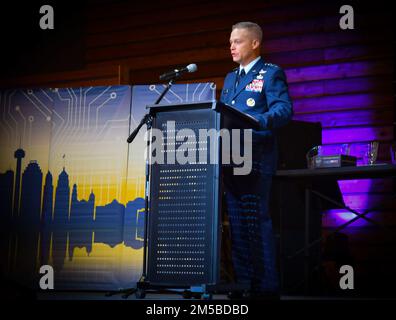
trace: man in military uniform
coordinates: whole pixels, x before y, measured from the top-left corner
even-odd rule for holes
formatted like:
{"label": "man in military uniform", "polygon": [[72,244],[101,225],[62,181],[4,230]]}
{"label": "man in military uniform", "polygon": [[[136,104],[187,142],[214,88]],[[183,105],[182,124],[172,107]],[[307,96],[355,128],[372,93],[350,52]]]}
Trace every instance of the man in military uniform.
{"label": "man in military uniform", "polygon": [[276,129],[285,125],[290,121],[293,114],[292,103],[289,95],[285,74],[281,68],[276,65],[265,62],[261,56],[262,30],[257,24],[250,22],[241,22],[234,25],[230,36],[230,49],[233,61],[240,65],[227,75],[225,79],[220,101],[256,118],[260,124],[260,130],[253,130],[253,159],[252,172],[245,179],[243,184],[234,182],[232,177],[225,177],[226,201],[227,210],[231,228],[232,254],[234,273],[238,281],[250,281],[253,293],[277,293],[279,289],[279,284],[271,219],[268,210],[271,181],[276,169],[277,159]]}

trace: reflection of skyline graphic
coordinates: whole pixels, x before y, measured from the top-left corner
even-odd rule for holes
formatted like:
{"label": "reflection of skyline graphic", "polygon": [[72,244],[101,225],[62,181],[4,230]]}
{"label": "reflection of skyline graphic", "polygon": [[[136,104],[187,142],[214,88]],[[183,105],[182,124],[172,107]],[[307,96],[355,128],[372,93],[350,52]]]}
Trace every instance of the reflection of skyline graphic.
{"label": "reflection of skyline graphic", "polygon": [[[88,200],[78,200],[78,185],[74,183],[70,194],[69,177],[65,167],[59,175],[57,185],[54,196],[54,180],[51,172],[47,172],[43,186],[43,174],[37,161],[30,161],[22,173],[9,170],[0,175],[0,218],[2,229],[14,232],[9,238],[15,237],[15,241],[7,240],[16,249],[26,251],[29,247],[30,256],[29,260],[35,263],[31,265],[51,263],[56,270],[61,270],[66,259],[71,261],[75,248],[86,248],[87,254],[91,252],[94,243],[102,243],[114,247],[119,244],[135,249],[140,249],[143,243],[142,239],[144,220],[144,199],[140,198],[128,202],[125,206],[114,199],[111,203],[101,206],[95,206],[95,195],[92,190]],[[21,179],[21,184],[16,183],[17,178]],[[18,200],[20,194],[19,204],[14,202]],[[22,166],[16,166],[21,171]],[[21,157],[16,159],[20,163]],[[24,152],[20,148],[19,153]]]}

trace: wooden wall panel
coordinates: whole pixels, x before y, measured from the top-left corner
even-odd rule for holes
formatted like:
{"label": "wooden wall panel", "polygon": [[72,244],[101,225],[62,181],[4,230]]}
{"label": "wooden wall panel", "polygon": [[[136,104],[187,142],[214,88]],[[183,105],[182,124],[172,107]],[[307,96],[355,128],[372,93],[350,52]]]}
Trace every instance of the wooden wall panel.
{"label": "wooden wall panel", "polygon": [[0,79],[0,87],[67,87],[90,86],[115,85],[123,82],[122,77],[123,71],[122,66],[112,65],[110,66],[95,68],[87,68],[83,70],[69,71],[46,74],[34,75],[27,75],[22,77],[12,78]]}

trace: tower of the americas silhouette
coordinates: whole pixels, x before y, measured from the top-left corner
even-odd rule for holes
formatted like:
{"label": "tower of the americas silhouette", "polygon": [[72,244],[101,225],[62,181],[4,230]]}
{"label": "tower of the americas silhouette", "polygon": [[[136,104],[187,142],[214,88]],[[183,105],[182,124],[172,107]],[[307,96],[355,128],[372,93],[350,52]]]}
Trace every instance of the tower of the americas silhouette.
{"label": "tower of the americas silhouette", "polygon": [[17,160],[16,174],[15,183],[14,200],[13,217],[16,218],[19,214],[19,203],[20,191],[21,171],[22,160],[25,156],[25,151],[20,148],[15,151],[14,156]]}
{"label": "tower of the americas silhouette", "polygon": [[46,175],[44,189],[43,201],[43,205],[42,218],[43,224],[47,226],[51,224],[52,220],[53,210],[53,180],[51,172],[48,171]]}
{"label": "tower of the americas silhouette", "polygon": [[66,227],[69,219],[69,213],[70,191],[68,175],[63,167],[63,171],[60,174],[58,178],[58,183],[56,189],[55,201],[54,216],[54,224],[57,226],[62,226]]}

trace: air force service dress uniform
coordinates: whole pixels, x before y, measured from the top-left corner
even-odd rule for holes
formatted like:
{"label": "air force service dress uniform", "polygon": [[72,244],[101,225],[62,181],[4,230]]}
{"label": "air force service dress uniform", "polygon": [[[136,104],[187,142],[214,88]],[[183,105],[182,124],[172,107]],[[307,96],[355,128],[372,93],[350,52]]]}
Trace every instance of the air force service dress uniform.
{"label": "air force service dress uniform", "polygon": [[232,177],[225,178],[226,198],[226,205],[231,227],[231,232],[233,248],[232,257],[234,272],[238,281],[247,281],[251,282],[253,290],[269,292],[276,292],[279,288],[275,249],[272,228],[272,223],[268,209],[272,175],[276,172],[277,156],[276,129],[285,125],[290,121],[293,114],[292,102],[289,95],[285,72],[275,64],[265,63],[261,57],[247,73],[243,78],[239,77],[239,67],[226,75],[220,101],[256,118],[260,123],[260,130],[253,130],[253,159],[252,172],[244,178],[246,183],[235,185],[232,181]]}

